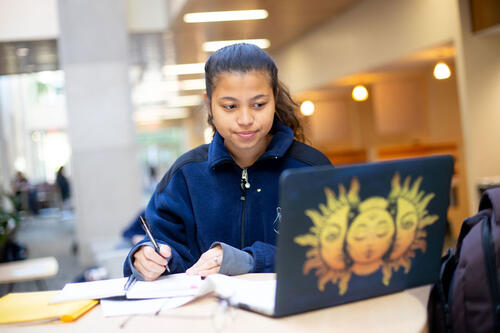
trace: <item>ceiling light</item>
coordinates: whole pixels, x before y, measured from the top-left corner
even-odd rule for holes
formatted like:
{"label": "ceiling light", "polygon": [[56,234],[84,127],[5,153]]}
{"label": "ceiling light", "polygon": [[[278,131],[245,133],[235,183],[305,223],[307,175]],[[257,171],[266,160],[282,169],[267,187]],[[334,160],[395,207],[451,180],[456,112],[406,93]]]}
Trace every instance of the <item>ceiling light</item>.
{"label": "ceiling light", "polygon": [[204,12],[195,13],[191,13],[185,14],[183,18],[186,23],[214,22],[229,21],[252,20],[264,19],[268,17],[268,11],[261,9],[257,10],[248,10],[226,11]]}
{"label": "ceiling light", "polygon": [[205,79],[193,79],[191,80],[185,80],[179,81],[179,86],[180,90],[203,90],[206,88],[205,83]]}
{"label": "ceiling light", "polygon": [[305,116],[311,116],[314,112],[315,108],[314,103],[308,100],[306,101],[305,101],[300,105],[300,109],[301,113]]}
{"label": "ceiling light", "polygon": [[366,87],[362,85],[358,85],[354,87],[352,91],[352,97],[354,100],[359,102],[364,101],[368,99],[368,91]]}
{"label": "ceiling light", "polygon": [[23,47],[19,47],[21,48],[17,48],[15,52],[18,57],[26,57],[29,53],[29,48]]}
{"label": "ceiling light", "polygon": [[451,72],[449,66],[445,63],[446,62],[440,61],[435,66],[433,74],[436,79],[440,80],[447,79],[451,76]]}
{"label": "ceiling light", "polygon": [[270,41],[267,39],[247,39],[245,40],[236,40],[216,41],[204,42],[202,47],[205,52],[214,52],[223,47],[234,44],[241,43],[246,43],[253,44],[263,49],[267,49],[270,45]]}
{"label": "ceiling light", "polygon": [[203,97],[200,95],[190,95],[186,96],[174,96],[170,98],[168,98],[167,103],[169,107],[181,107],[194,106],[198,106],[203,104]]}
{"label": "ceiling light", "polygon": [[199,74],[204,73],[204,68],[205,64],[203,63],[192,63],[190,64],[166,65],[163,68],[165,75],[174,75],[195,74]]}
{"label": "ceiling light", "polygon": [[136,110],[133,115],[134,121],[138,123],[155,123],[159,122],[163,120],[172,119],[180,119],[190,117],[189,109],[185,108],[171,108],[164,106],[159,105],[159,106],[142,107]]}

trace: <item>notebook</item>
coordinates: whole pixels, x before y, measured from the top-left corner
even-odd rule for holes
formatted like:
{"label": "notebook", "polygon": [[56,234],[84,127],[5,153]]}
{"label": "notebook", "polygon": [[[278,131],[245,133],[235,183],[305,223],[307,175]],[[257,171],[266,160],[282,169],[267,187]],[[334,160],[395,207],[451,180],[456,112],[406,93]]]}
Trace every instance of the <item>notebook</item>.
{"label": "notebook", "polygon": [[438,278],[449,204],[451,178],[453,171],[453,156],[444,155],[412,159],[371,163],[335,168],[331,166],[290,170],[285,171],[280,178],[280,202],[282,217],[279,228],[276,262],[276,281],[252,283],[231,296],[230,302],[234,305],[275,317],[279,317],[342,304],[395,292],[435,282]]}
{"label": "notebook", "polygon": [[64,322],[69,322],[75,320],[95,306],[98,302],[94,300],[81,300],[56,304],[49,304],[49,302],[59,291],[43,291],[41,292],[10,293],[0,298],[0,324],[6,324],[26,322],[60,320]]}
{"label": "notebook", "polygon": [[67,283],[62,290],[58,292],[50,302],[52,304],[63,302],[85,299],[99,299],[124,296],[128,299],[137,299],[160,298],[173,297],[196,296],[200,296],[211,291],[206,289],[212,287],[202,284],[201,276],[190,276],[184,273],[179,273],[160,277],[159,279],[150,282],[146,281],[135,281],[128,290],[124,289],[128,278],[122,278],[74,283]]}

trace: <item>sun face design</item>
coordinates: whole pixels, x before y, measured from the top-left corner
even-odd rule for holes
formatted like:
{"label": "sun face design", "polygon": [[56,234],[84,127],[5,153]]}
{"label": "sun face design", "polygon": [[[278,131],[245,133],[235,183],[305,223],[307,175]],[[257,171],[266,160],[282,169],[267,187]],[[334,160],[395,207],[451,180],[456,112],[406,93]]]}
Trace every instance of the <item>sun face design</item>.
{"label": "sun face design", "polygon": [[313,247],[306,252],[307,259],[303,267],[303,275],[308,274],[312,269],[316,269],[316,276],[318,276],[318,290],[323,291],[327,281],[338,285],[340,295],[344,294],[351,276],[351,272],[346,262],[346,257],[343,249],[348,225],[348,217],[351,212],[351,206],[357,206],[359,199],[358,194],[359,188],[359,184],[357,180],[353,178],[349,193],[347,193],[343,185],[339,185],[339,194],[337,198],[331,189],[325,187],[325,193],[327,201],[326,205],[322,204],[319,205],[320,211],[309,209],[304,213],[312,220],[313,225],[310,229],[311,233],[295,237],[294,241],[300,245]]}
{"label": "sun face design", "polygon": [[318,289],[322,292],[329,281],[338,286],[339,294],[343,295],[348,289],[348,283],[353,273],[359,276],[371,275],[381,268],[383,275],[382,282],[388,286],[393,272],[404,266],[406,274],[411,269],[411,261],[417,249],[425,253],[427,232],[423,229],[437,220],[438,215],[428,215],[426,207],[435,194],[427,194],[419,189],[423,178],[421,176],[411,185],[411,178],[407,177],[401,186],[400,177],[396,172],[391,183],[391,191],[387,197],[370,197],[362,202],[359,196],[360,184],[356,178],[352,178],[350,188],[347,194],[343,185],[339,185],[338,198],[331,189],[325,187],[326,204],[319,204],[319,210],[309,209],[304,212],[311,220],[313,224],[308,234],[298,236],[293,239],[298,245],[311,247],[306,253],[306,260],[303,266],[304,276],[314,269],[318,280]]}
{"label": "sun face design", "polygon": [[383,283],[388,286],[392,271],[396,271],[402,266],[407,274],[411,267],[411,260],[415,255],[416,250],[426,251],[426,240],[427,232],[423,229],[438,220],[438,215],[429,215],[426,209],[429,203],[435,195],[432,193],[427,194],[419,188],[423,179],[419,176],[411,185],[411,177],[406,177],[402,186],[400,182],[400,176],[397,172],[392,179],[392,189],[388,199],[393,207],[391,210],[392,215],[396,217],[396,235],[391,253],[383,270],[384,274]]}
{"label": "sun face design", "polygon": [[359,206],[359,213],[352,222],[347,233],[346,246],[347,251],[351,259],[353,260],[352,271],[358,275],[368,275],[378,270],[383,263],[383,257],[390,248],[395,230],[394,222],[392,217],[387,211],[388,202],[385,198],[379,197],[372,197],[362,202]]}

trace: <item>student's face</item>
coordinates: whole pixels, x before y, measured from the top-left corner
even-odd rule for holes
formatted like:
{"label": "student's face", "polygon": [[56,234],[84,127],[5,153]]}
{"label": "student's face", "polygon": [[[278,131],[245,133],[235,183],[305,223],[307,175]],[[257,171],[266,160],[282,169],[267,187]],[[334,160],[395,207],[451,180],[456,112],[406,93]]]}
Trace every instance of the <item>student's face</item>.
{"label": "student's face", "polygon": [[252,71],[247,73],[237,72],[226,72],[218,74],[215,79],[215,86],[212,92],[211,109],[214,124],[220,135],[224,138],[226,147],[236,160],[263,153],[266,149],[269,142],[268,134],[272,126],[275,112],[275,101],[268,74],[264,71]]}

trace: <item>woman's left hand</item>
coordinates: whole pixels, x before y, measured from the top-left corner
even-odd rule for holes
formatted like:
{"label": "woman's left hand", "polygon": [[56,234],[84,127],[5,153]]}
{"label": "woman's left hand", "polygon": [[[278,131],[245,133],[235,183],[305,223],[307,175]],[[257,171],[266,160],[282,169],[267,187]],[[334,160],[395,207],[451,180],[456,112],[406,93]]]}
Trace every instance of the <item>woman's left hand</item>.
{"label": "woman's left hand", "polygon": [[223,257],[223,251],[221,245],[216,245],[216,246],[207,251],[201,255],[200,259],[190,268],[185,272],[189,275],[199,275],[203,277],[211,274],[215,274],[219,272]]}

